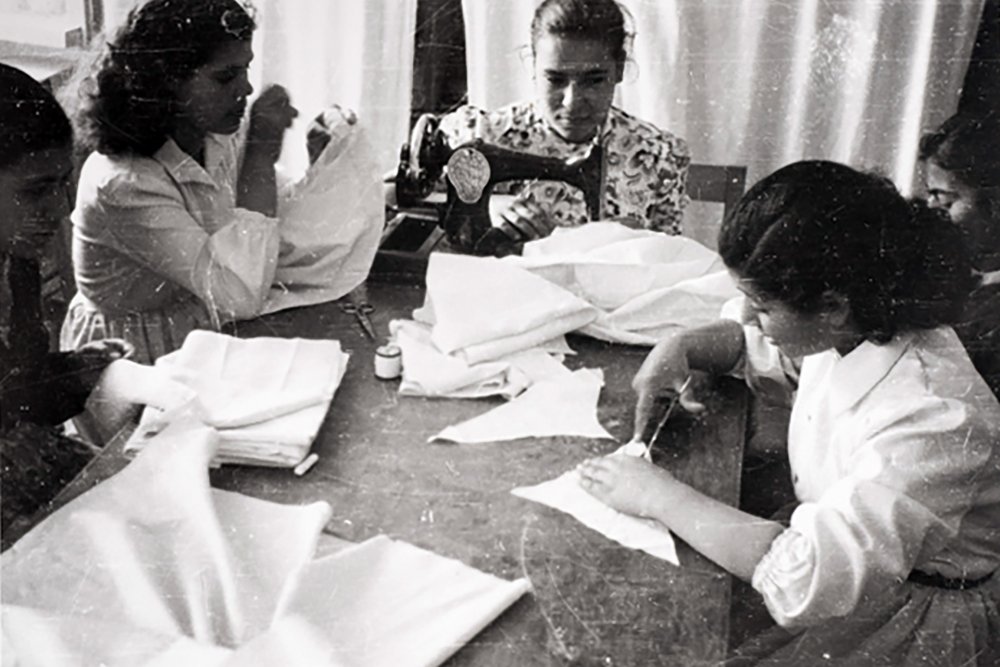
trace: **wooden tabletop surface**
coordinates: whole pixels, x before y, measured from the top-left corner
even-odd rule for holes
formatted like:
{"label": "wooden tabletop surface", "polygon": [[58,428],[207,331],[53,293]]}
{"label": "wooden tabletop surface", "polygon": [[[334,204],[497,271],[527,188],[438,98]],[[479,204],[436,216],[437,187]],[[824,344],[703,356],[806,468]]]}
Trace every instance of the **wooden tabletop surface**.
{"label": "wooden tabletop surface", "polygon": [[[379,381],[372,372],[376,343],[365,338],[353,317],[331,303],[279,313],[233,327],[240,337],[269,336],[338,339],[352,359],[313,449],[320,461],[301,479],[287,470],[231,466],[212,472],[212,485],[279,502],[298,503],[326,500],[334,510],[327,532],[356,542],[384,533],[507,579],[526,577],[534,589],[454,656],[448,665],[709,665],[723,657],[727,643],[730,579],[726,573],[678,541],[680,567],[618,545],[562,513],[511,495],[509,490],[554,478],[587,457],[612,451],[619,443],[568,437],[533,439],[475,445],[427,444],[427,439],[445,427],[483,413],[501,400],[441,400],[398,396],[398,382]],[[708,411],[696,418],[681,414],[662,431],[656,459],[693,486],[725,502],[737,503],[745,421],[745,391],[740,383],[721,380],[705,393]],[[633,400],[630,382],[648,350],[571,337],[570,344],[579,353],[566,361],[572,367],[603,367],[606,378],[597,413],[603,425],[623,443],[631,436]],[[405,318],[422,302],[422,289],[413,286],[372,284],[368,289],[375,329],[384,338],[390,319]],[[125,465],[117,447],[110,447],[56,500],[61,505]]]}

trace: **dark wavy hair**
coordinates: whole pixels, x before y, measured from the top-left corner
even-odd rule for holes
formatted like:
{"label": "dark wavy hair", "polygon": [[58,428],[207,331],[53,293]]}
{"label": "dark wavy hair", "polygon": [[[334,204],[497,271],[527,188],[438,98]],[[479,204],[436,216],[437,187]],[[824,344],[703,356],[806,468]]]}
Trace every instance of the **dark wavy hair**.
{"label": "dark wavy hair", "polygon": [[725,264],[766,298],[777,300],[802,313],[817,313],[824,304],[823,293],[834,292],[848,299],[854,323],[867,340],[882,344],[900,332],[930,328],[958,321],[973,281],[970,259],[959,229],[941,212],[929,208],[921,201],[907,201],[888,179],[829,161],[801,161],[780,169],[753,186],[724,221],[717,246]]}
{"label": "dark wavy hair", "polygon": [[174,89],[210,61],[220,46],[229,42],[250,40],[256,27],[252,9],[238,0],[148,0],[131,11],[125,24],[103,50],[96,64],[96,72],[81,84],[79,106],[76,117],[80,138],[86,148],[110,155],[128,154],[151,155],[159,149],[172,131],[177,111]]}
{"label": "dark wavy hair", "polygon": [[633,35],[626,25],[627,19],[631,23],[631,16],[626,9],[614,0],[546,0],[536,9],[531,26],[531,45],[533,54],[538,41],[543,35],[551,34],[563,37],[594,40],[603,43],[619,64],[624,65],[628,57],[629,46]]}
{"label": "dark wavy hair", "polygon": [[919,155],[921,161],[934,163],[946,171],[951,172],[963,183],[976,190],[977,202],[996,224],[1000,224],[1000,112],[993,111],[985,114],[957,114],[948,119],[935,131],[924,135],[920,140]]}
{"label": "dark wavy hair", "polygon": [[71,147],[73,138],[72,127],[63,109],[52,95],[44,86],[19,69],[0,63],[0,135],[0,168],[9,168],[29,153],[54,148]]}

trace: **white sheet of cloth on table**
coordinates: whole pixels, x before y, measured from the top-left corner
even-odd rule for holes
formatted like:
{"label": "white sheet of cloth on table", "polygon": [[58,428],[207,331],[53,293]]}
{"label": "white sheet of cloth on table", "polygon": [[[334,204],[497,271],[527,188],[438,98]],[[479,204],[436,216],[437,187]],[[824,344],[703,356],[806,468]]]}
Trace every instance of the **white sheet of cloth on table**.
{"label": "white sheet of cloth on table", "polygon": [[480,443],[504,441],[530,437],[574,436],[613,439],[597,419],[597,405],[603,381],[603,372],[599,369],[579,369],[566,376],[547,379],[534,384],[518,397],[483,414],[461,423],[448,427],[430,439],[464,443]]}
{"label": "white sheet of cloth on table", "polygon": [[1,556],[3,664],[44,665],[172,666],[201,667],[368,665],[426,666],[440,664],[528,589],[526,580],[506,581],[447,558],[381,536],[315,561],[314,556],[321,531],[332,511],[324,501],[295,507],[210,488],[206,466],[216,453],[219,438],[213,430],[190,419],[169,425],[128,467],[49,516]]}
{"label": "white sheet of cloth on table", "polygon": [[278,214],[280,225],[281,249],[273,284],[262,310],[266,313],[338,299],[357,287],[367,277],[376,253],[384,225],[384,194],[382,175],[363,121],[350,122],[342,113],[331,112],[324,115],[331,140],[302,179],[289,187],[278,200]]}
{"label": "white sheet of cloth on table", "polygon": [[[319,430],[346,369],[348,358],[337,341],[270,338],[240,339],[218,333],[198,330],[190,333],[180,349],[157,360],[156,367],[164,369],[170,377],[192,389],[197,396],[202,420],[219,431],[220,441],[218,462],[290,467],[305,458]],[[144,411],[138,427],[126,446],[126,452],[140,451],[171,415],[148,406]]]}
{"label": "white sheet of cloth on table", "polygon": [[592,222],[576,228],[558,228],[548,237],[525,244],[522,257],[508,257],[503,260],[563,288],[599,310],[596,319],[581,328],[580,332],[600,339],[631,344],[652,345],[674,328],[697,326],[717,319],[724,302],[740,294],[717,253],[688,238],[644,230],[634,230],[614,222]]}
{"label": "white sheet of cloth on table", "polygon": [[402,356],[403,372],[399,390],[401,395],[458,398],[478,398],[495,395],[512,398],[539,380],[570,375],[570,371],[562,363],[566,353],[571,351],[562,337],[528,350],[519,351],[493,361],[469,364],[460,356],[446,354],[437,349],[431,340],[432,326],[411,320],[393,320],[389,326],[393,339],[400,348]]}
{"label": "white sheet of cloth on table", "polygon": [[499,259],[440,253],[431,253],[426,278],[427,287],[424,306],[414,311],[414,319],[432,326],[431,338],[435,346],[444,353],[457,355],[470,364],[495,360],[515,352],[535,347],[592,322],[599,315],[596,309],[566,290],[511,263]]}
{"label": "white sheet of cloth on table", "polygon": [[[679,566],[674,540],[668,529],[657,521],[633,516],[619,512],[606,505],[580,486],[580,474],[575,470],[571,470],[556,478],[533,486],[515,488],[511,493],[519,497],[546,505],[572,516],[583,524],[628,548],[642,551]],[[628,444],[616,450],[615,456],[640,455],[643,451],[631,451]]]}

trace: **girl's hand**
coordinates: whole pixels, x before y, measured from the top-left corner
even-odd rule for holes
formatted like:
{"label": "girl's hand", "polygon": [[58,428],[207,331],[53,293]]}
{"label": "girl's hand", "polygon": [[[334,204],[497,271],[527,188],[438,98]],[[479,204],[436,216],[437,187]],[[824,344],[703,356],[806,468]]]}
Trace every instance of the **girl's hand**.
{"label": "girl's hand", "polygon": [[586,460],[578,466],[577,470],[581,476],[580,485],[595,497],[614,509],[629,514],[646,517],[656,517],[655,507],[662,506],[661,502],[673,485],[679,483],[668,471],[656,466],[642,458],[620,454],[613,454],[608,456]]}
{"label": "girl's hand", "polygon": [[662,341],[655,346],[644,361],[633,380],[632,385],[637,397],[634,430],[634,438],[646,444],[652,436],[659,420],[665,397],[680,394],[679,406],[690,412],[695,413],[705,411],[705,406],[695,398],[691,384],[684,386],[691,373],[687,359],[686,341],[683,334],[678,334]]}
{"label": "girl's hand", "polygon": [[284,133],[291,125],[293,121],[298,115],[298,111],[292,106],[287,92],[281,85],[271,85],[265,89],[252,105],[250,115],[250,122],[246,142],[268,149],[274,156],[275,162],[280,154]]}
{"label": "girl's hand", "polygon": [[90,391],[97,384],[104,371],[112,362],[130,357],[134,352],[134,347],[125,340],[112,338],[89,342],[71,353],[79,374],[80,381]]}
{"label": "girl's hand", "polygon": [[544,208],[535,202],[526,200],[516,200],[510,207],[501,213],[504,220],[499,229],[514,242],[522,243],[546,237],[551,234],[555,226],[555,222]]}

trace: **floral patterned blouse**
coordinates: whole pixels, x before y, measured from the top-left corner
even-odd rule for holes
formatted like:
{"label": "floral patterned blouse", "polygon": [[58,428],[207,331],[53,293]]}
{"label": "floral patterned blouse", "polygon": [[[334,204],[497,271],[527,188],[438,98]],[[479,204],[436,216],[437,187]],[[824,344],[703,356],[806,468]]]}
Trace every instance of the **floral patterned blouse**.
{"label": "floral patterned blouse", "polygon": [[[630,226],[681,234],[683,212],[688,200],[685,191],[686,172],[690,159],[688,148],[684,140],[634,117],[612,106],[599,137],[604,150],[604,174],[600,218],[619,220]],[[492,112],[465,105],[441,119],[440,127],[452,148],[477,138],[510,149],[552,157],[567,158],[584,154],[590,145],[567,142],[552,130],[532,102],[519,102]],[[561,182],[547,181],[514,183],[507,191],[517,193],[520,198],[537,203],[550,212],[559,226],[577,226],[589,220],[583,194],[578,188]]]}

